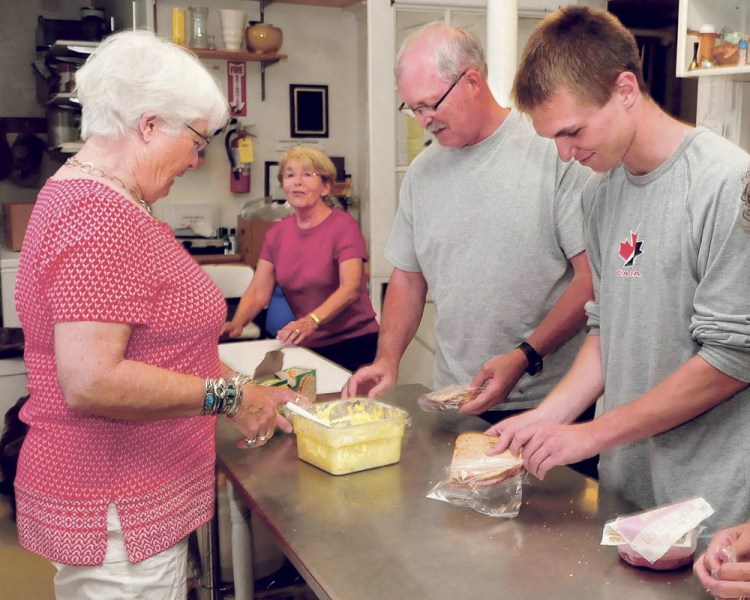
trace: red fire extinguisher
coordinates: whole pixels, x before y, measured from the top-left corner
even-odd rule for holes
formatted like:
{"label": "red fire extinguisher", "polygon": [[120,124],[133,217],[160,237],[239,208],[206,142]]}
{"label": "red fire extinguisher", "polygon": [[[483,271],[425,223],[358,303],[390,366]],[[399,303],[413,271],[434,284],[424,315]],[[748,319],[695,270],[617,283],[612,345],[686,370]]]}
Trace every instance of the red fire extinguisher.
{"label": "red fire extinguisher", "polygon": [[252,144],[250,134],[241,126],[236,126],[228,131],[225,138],[225,147],[231,168],[230,173],[230,189],[232,193],[249,193],[251,188],[251,165],[253,161]]}

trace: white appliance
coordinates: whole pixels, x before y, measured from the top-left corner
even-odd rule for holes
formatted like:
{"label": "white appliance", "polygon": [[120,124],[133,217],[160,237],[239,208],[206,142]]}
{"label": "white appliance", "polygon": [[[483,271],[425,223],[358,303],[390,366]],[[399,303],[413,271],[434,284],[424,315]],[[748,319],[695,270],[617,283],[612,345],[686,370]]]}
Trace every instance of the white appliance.
{"label": "white appliance", "polygon": [[2,307],[2,322],[4,327],[21,327],[20,322],[15,308],[14,293],[18,266],[18,262],[20,253],[11,251],[4,247],[0,248],[0,287]]}

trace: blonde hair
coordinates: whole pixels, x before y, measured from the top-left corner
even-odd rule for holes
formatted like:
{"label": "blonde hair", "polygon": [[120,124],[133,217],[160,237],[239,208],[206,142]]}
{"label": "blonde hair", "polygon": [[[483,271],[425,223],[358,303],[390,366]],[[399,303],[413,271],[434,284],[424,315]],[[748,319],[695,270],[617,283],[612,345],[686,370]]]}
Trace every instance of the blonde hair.
{"label": "blonde hair", "polygon": [[527,112],[545,102],[562,88],[569,89],[581,102],[601,107],[610,100],[615,90],[616,80],[622,72],[633,72],[642,94],[649,95],[643,76],[638,48],[634,37],[615,16],[605,11],[584,7],[570,6],[561,9],[544,19],[533,31],[524,49],[513,87],[514,102],[518,109]]}
{"label": "blonde hair", "polygon": [[283,182],[283,173],[286,165],[291,159],[299,162],[306,167],[311,167],[326,182],[332,184],[336,181],[337,171],[333,163],[327,155],[317,148],[310,146],[303,146],[299,145],[290,149],[285,153],[280,161],[277,178],[281,185]]}

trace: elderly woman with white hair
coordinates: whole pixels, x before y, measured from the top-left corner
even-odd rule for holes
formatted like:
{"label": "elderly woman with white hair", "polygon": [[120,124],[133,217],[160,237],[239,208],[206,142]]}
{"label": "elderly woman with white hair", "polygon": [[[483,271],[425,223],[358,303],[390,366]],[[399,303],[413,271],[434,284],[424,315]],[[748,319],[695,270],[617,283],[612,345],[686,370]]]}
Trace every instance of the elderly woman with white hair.
{"label": "elderly woman with white hair", "polygon": [[47,181],[36,201],[21,252],[15,300],[24,332],[30,397],[20,416],[30,427],[20,454],[15,486],[18,505],[17,526],[22,546],[51,560],[56,565],[56,598],[185,599],[186,593],[187,536],[213,516],[216,414],[226,415],[238,429],[238,445],[250,448],[264,445],[277,427],[290,432],[291,426],[276,409],[295,396],[291,391],[253,385],[220,362],[216,341],[226,317],[226,304],[219,290],[176,240],[168,226],[151,217],[151,204],[168,194],[174,178],[195,167],[213,132],[227,121],[227,103],[210,74],[192,54],[147,32],[125,32],[108,37],[77,73],[77,91],[82,107],[82,148]]}

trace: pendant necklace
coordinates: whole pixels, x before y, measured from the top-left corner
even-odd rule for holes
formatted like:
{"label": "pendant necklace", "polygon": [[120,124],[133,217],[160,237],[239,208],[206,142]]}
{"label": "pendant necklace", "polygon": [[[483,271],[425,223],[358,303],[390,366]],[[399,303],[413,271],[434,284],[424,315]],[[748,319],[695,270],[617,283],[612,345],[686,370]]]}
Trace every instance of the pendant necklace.
{"label": "pendant necklace", "polygon": [[90,161],[82,162],[75,158],[70,157],[66,160],[65,165],[76,167],[80,170],[88,174],[110,180],[129,193],[137,203],[147,211],[149,215],[152,215],[152,208],[143,198],[139,190],[132,188],[115,176],[108,175],[99,169]]}

